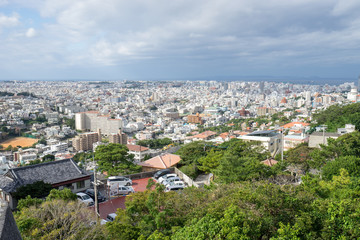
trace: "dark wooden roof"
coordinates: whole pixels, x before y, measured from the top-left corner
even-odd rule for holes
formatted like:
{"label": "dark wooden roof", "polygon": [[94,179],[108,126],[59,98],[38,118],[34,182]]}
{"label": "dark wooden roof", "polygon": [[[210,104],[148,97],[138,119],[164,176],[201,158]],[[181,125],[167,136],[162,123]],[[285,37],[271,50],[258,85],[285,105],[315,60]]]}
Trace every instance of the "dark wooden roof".
{"label": "dark wooden roof", "polygon": [[10,169],[8,173],[4,176],[0,177],[0,187],[5,191],[10,192],[16,189],[17,187],[28,184],[31,184],[38,181],[42,181],[46,183],[55,184],[79,178],[90,176],[89,174],[81,170],[77,165],[72,159],[65,159],[61,160],[33,165],[22,167]]}

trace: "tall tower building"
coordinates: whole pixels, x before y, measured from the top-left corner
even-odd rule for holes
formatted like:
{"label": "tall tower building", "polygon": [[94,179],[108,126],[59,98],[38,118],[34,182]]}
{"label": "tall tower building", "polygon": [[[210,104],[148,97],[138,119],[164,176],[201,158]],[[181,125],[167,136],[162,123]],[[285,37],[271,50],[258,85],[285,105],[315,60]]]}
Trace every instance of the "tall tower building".
{"label": "tall tower building", "polygon": [[259,88],[261,92],[261,94],[264,90],[264,82],[260,82],[259,84]]}
{"label": "tall tower building", "polygon": [[310,106],[311,104],[311,92],[310,91],[306,91],[305,94],[305,100],[306,106]]}
{"label": "tall tower building", "polygon": [[357,87],[358,92],[360,92],[360,77],[359,75]]}

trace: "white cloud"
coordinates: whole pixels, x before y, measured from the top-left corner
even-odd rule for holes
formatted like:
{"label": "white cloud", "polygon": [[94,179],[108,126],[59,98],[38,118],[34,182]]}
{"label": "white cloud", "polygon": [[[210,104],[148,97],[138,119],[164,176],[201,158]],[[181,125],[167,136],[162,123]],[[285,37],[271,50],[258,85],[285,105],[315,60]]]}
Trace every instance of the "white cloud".
{"label": "white cloud", "polygon": [[36,32],[34,28],[29,28],[26,32],[26,37],[31,38],[35,36],[36,36]]}
{"label": "white cloud", "polygon": [[1,13],[0,14],[0,27],[11,27],[15,26],[19,24],[19,20],[17,14],[13,14],[12,16],[8,16],[4,15]]}
{"label": "white cloud", "polygon": [[[360,14],[360,1],[356,0],[343,1],[339,0],[267,0],[201,0],[197,1],[189,0],[176,1],[160,0],[156,1],[148,0],[76,0],[14,0],[20,6],[33,7],[47,23],[36,22],[36,30],[20,23],[18,15],[6,16],[0,13],[0,28],[18,26],[17,33],[31,37],[44,33],[37,37],[35,41],[29,41],[23,44],[24,39],[14,37],[16,33],[7,33],[8,42],[3,36],[0,51],[5,51],[15,58],[32,59],[39,58],[33,61],[42,61],[49,55],[54,63],[60,59],[62,63],[76,66],[101,65],[115,65],[137,61],[141,64],[141,59],[150,59],[171,60],[180,62],[184,59],[216,59],[247,62],[250,58],[253,64],[258,59],[271,62],[292,60],[306,62],[306,58],[316,59],[321,63],[326,58],[335,54],[346,54],[342,51],[351,49],[350,54],[360,56]],[[25,15],[20,19],[26,19]],[[346,59],[354,59],[350,56]]]}

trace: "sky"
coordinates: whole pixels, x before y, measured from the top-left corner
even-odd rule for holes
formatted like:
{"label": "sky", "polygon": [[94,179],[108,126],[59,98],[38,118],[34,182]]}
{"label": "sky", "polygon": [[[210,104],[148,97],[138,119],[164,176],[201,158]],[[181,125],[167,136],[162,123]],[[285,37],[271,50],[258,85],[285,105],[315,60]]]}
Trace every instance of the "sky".
{"label": "sky", "polygon": [[357,79],[360,73],[360,0],[195,0],[30,0],[0,0],[0,79],[5,80],[58,80],[87,79],[91,80],[150,79],[208,79],[217,80],[247,76],[260,76],[320,78]]}

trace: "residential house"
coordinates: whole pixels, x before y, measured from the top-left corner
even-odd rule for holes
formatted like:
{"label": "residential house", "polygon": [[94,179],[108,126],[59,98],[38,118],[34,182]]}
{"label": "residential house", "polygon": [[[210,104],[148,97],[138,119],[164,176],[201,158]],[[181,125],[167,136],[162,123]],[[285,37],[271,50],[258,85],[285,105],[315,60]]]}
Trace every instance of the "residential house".
{"label": "residential house", "polygon": [[71,159],[62,160],[50,162],[10,169],[4,176],[0,176],[0,199],[7,201],[11,209],[15,209],[17,205],[17,199],[12,197],[13,194],[19,187],[39,181],[51,184],[53,188],[59,189],[70,188],[74,193],[82,191],[90,187],[90,175],[79,168],[77,164]]}
{"label": "residential house", "polygon": [[152,158],[143,162],[138,163],[138,165],[142,166],[142,171],[145,172],[154,171],[158,170],[165,169],[175,166],[179,163],[181,159],[179,155],[172,154],[168,153],[167,153],[163,155],[159,155]]}
{"label": "residential house", "polygon": [[127,153],[135,155],[134,156],[134,162],[136,163],[140,162],[144,159],[145,155],[150,154],[149,148],[143,146],[137,145],[126,144],[127,148],[128,146],[129,152]]}

